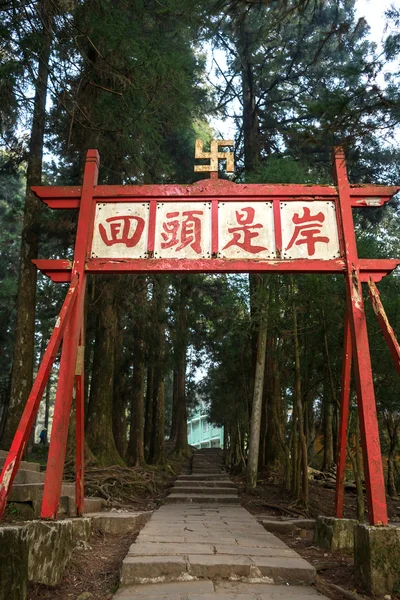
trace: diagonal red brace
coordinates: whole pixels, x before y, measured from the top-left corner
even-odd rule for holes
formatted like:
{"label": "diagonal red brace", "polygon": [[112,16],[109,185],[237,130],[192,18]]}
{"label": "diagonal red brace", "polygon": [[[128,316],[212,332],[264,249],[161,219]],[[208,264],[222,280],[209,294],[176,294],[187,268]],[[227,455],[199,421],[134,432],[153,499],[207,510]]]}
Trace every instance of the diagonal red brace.
{"label": "diagonal red brace", "polygon": [[64,331],[76,299],[76,293],[79,276],[75,276],[71,283],[48,344],[19,424],[4,465],[0,479],[0,519],[4,512],[9,494],[20,464],[26,444],[29,438],[36,415],[38,411],[41,399],[45,388],[63,336]]}

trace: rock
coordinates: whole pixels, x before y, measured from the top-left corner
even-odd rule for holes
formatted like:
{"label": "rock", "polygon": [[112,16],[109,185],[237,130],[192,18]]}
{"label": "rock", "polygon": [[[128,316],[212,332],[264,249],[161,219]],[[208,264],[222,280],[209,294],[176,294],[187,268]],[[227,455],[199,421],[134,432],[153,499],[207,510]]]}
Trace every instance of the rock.
{"label": "rock", "polygon": [[354,529],[358,522],[356,519],[340,519],[332,517],[319,516],[316,521],[316,526],[314,538],[314,543],[321,547],[326,548],[332,551],[341,550],[345,550],[352,551],[354,547]]}
{"label": "rock", "polygon": [[83,592],[75,599],[78,600],[94,600],[94,596],[92,593],[88,592]]}
{"label": "rock", "polygon": [[398,591],[400,583],[400,527],[381,527],[362,524],[358,524],[355,530],[355,547],[354,551],[355,565],[355,573],[357,582],[364,587],[367,593],[375,596],[388,595]]}
{"label": "rock", "polygon": [[0,600],[26,600],[27,596],[28,574],[28,554],[27,547],[22,534],[23,531],[21,527],[0,527]]}

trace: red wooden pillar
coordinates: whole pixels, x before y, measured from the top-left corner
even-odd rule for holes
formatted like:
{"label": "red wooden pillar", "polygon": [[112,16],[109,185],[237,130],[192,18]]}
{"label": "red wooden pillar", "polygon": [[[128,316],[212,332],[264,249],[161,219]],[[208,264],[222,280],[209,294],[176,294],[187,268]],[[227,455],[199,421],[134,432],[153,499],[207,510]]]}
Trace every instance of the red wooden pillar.
{"label": "red wooden pillar", "polygon": [[84,324],[82,323],[76,368],[75,379],[76,407],[76,488],[75,492],[77,515],[80,516],[84,513],[84,352],[85,348],[84,343]]}
{"label": "red wooden pillar", "polygon": [[54,413],[51,438],[45,480],[41,514],[42,518],[57,518],[60,502],[63,474],[74,383],[80,333],[83,325],[83,314],[86,280],[85,263],[92,239],[95,203],[93,199],[94,187],[97,183],[99,164],[99,153],[94,150],[88,150],[83,180],[75,247],[72,275],[79,274],[79,280],[77,298],[72,315],[64,335]]}
{"label": "red wooden pillar", "polygon": [[359,264],[350,195],[350,187],[347,176],[344,154],[342,148],[335,148],[334,163],[338,192],[338,206],[346,267],[345,279],[346,283],[348,314],[350,322],[352,344],[354,363],[354,372],[358,402],[358,408],[362,440],[364,471],[366,483],[369,515],[369,522],[374,525],[387,525],[388,520],[387,513],[385,488],[373,380],[368,337]]}
{"label": "red wooden pillar", "polygon": [[335,509],[336,517],[343,518],[344,486],[344,479],[346,460],[347,438],[347,432],[349,413],[349,406],[351,378],[352,348],[350,322],[348,314],[348,310],[346,307],[346,312],[344,330],[344,343],[343,348],[342,371],[339,427],[338,442],[338,452],[336,482]]}
{"label": "red wooden pillar", "polygon": [[55,359],[68,321],[76,299],[78,280],[76,275],[71,281],[70,287],[58,317],[40,366],[12,443],[4,464],[0,479],[0,519],[4,512],[14,479],[18,471],[25,447],[28,440],[38,411],[43,392],[47,384],[50,373]]}

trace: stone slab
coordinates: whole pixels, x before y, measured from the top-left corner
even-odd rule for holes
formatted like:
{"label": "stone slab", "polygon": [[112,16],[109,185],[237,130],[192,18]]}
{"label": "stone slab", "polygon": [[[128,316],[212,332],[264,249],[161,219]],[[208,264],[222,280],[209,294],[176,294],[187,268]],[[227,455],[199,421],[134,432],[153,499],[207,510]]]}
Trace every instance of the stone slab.
{"label": "stone slab", "polygon": [[354,548],[354,529],[358,522],[356,519],[340,519],[333,517],[319,516],[316,520],[316,525],[314,535],[314,543],[331,551],[344,550],[352,552]]}
{"label": "stone slab", "polygon": [[[41,470],[40,466],[41,467],[40,463],[31,462],[27,461],[22,461],[21,460],[19,469],[27,470],[31,471],[40,472]],[[0,451],[4,454],[0,454],[0,470],[4,466],[7,454],[9,453],[2,451]]]}
{"label": "stone slab", "polygon": [[185,486],[180,485],[172,487],[172,493],[176,493],[188,495],[192,494],[197,495],[197,494],[216,495],[228,495],[233,494],[237,496],[235,488],[229,487],[205,487],[197,486],[199,487],[189,485]]}
{"label": "stone slab", "polygon": [[166,556],[177,555],[200,554],[208,555],[209,554],[214,554],[214,545],[203,543],[185,543],[151,542],[139,542],[131,545],[128,552],[128,556]]}
{"label": "stone slab", "polygon": [[252,560],[263,576],[269,577],[276,583],[284,583],[295,584],[314,583],[316,576],[316,571],[313,566],[299,556],[295,557],[289,557],[284,559],[277,557],[262,557],[251,555]]}
{"label": "stone slab", "polygon": [[44,483],[45,478],[45,474],[35,470],[22,469],[20,468],[17,473],[14,480],[14,484],[21,484],[40,483]]}
{"label": "stone slab", "polygon": [[237,555],[273,557],[279,557],[283,558],[288,557],[297,558],[298,554],[289,548],[253,547],[245,547],[237,544],[233,545],[227,544],[215,544],[216,554],[233,555]]}
{"label": "stone slab", "polygon": [[370,594],[376,596],[381,596],[398,592],[400,588],[400,527],[378,527],[362,524],[358,524],[355,529],[355,543],[354,552],[356,581]]}
{"label": "stone slab", "polygon": [[0,527],[0,600],[26,600],[27,596],[28,578],[28,549],[26,544],[22,527],[8,526]]}
{"label": "stone slab", "polygon": [[131,586],[120,589],[114,597],[114,598],[124,600],[135,600],[138,598],[144,598],[155,597],[159,598],[165,596],[170,597],[179,598],[179,594],[185,594],[189,593],[196,594],[212,594],[214,591],[214,585],[212,581],[188,581],[186,582],[177,582],[154,584],[147,584]]}
{"label": "stone slab", "polygon": [[175,580],[183,576],[187,571],[187,565],[185,557],[175,556],[164,557],[162,556],[127,556],[123,561],[121,573],[121,585],[127,585],[134,583],[148,583],[152,581],[160,582],[160,579],[166,581]]}
{"label": "stone slab", "polygon": [[91,520],[87,518],[78,518],[51,522],[37,521],[31,521],[24,526],[25,536],[28,549],[28,580],[53,586],[59,583],[67,563],[74,549],[79,541],[88,540],[91,532]]}
{"label": "stone slab", "polygon": [[168,504],[185,503],[189,502],[196,503],[227,503],[240,504],[239,496],[231,494],[227,494],[222,497],[219,495],[194,494],[172,493],[165,499],[165,503]]}
{"label": "stone slab", "polygon": [[115,535],[123,535],[134,532],[148,521],[152,514],[152,511],[138,512],[122,511],[124,512],[109,512],[90,514],[85,515],[91,518],[93,523],[93,527],[105,533]]}
{"label": "stone slab", "polygon": [[246,577],[250,576],[250,569],[253,563],[247,556],[233,556],[219,555],[207,556],[189,555],[188,573],[197,577],[202,577],[212,579],[223,578],[228,579],[233,576]]}
{"label": "stone slab", "polygon": [[251,593],[255,593],[260,599],[277,600],[321,600],[326,597],[319,593],[315,588],[307,586],[285,585],[272,585],[268,583],[245,583],[239,582],[217,581],[215,584],[215,593],[230,593],[234,594]]}

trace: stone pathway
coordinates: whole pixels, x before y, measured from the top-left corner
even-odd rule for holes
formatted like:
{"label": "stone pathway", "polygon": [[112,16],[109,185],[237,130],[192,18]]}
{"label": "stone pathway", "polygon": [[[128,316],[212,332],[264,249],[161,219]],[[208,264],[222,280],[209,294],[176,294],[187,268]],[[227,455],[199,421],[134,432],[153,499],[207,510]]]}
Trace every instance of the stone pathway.
{"label": "stone pathway", "polygon": [[124,600],[203,600],[215,598],[221,600],[317,600],[325,599],[309,586],[315,579],[315,569],[274,535],[266,531],[249,512],[240,506],[235,486],[221,469],[221,452],[202,450],[195,454],[192,475],[180,476],[165,504],[153,514],[150,520],[141,531],[123,563],[121,575],[121,588],[113,598]]}

